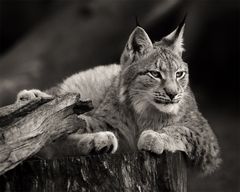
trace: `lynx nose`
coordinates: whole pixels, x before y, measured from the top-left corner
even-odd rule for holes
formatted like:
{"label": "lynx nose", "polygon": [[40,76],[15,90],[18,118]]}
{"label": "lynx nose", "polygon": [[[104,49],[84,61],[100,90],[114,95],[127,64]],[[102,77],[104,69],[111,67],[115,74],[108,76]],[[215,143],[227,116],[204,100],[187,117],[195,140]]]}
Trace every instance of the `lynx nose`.
{"label": "lynx nose", "polygon": [[169,98],[171,100],[173,100],[176,96],[178,93],[178,88],[176,84],[177,83],[167,82],[165,86],[164,90],[166,94]]}
{"label": "lynx nose", "polygon": [[173,100],[177,94],[177,91],[166,89],[165,90],[166,95],[171,99],[169,100]]}
{"label": "lynx nose", "polygon": [[178,93],[166,93],[171,100],[173,100],[177,94]]}

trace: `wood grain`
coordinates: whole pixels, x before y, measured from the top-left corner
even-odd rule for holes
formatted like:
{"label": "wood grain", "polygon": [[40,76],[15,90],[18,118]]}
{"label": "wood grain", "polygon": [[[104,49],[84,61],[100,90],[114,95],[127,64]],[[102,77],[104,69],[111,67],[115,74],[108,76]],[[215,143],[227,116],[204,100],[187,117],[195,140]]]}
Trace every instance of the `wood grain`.
{"label": "wood grain", "polygon": [[147,153],[118,154],[110,155],[109,154],[92,156],[84,156],[77,158],[69,158],[54,160],[28,160],[26,161],[15,169],[10,171],[2,177],[0,179],[0,183],[2,183],[0,190],[4,192],[8,188],[12,192],[20,191],[29,192],[41,191],[56,192],[71,191],[112,192],[186,192],[187,188],[187,173],[184,159],[181,153],[179,152],[174,154],[170,153],[164,153],[163,155],[159,156]]}
{"label": "wood grain", "polygon": [[[68,94],[49,101],[44,99],[36,99],[26,103],[17,103],[0,109],[0,175],[13,168],[24,160],[37,153],[42,147],[61,136],[72,133],[80,128],[85,126],[85,121],[77,117],[77,113],[82,113],[90,110],[91,106],[89,102],[84,102],[80,101],[80,96],[77,94]],[[81,106],[83,107],[81,111]]]}

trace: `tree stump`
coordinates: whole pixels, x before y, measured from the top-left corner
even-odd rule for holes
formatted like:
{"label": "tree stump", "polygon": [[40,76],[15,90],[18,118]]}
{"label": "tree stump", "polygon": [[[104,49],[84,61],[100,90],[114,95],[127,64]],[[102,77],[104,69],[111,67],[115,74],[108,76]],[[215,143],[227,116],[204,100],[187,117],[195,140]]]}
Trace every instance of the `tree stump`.
{"label": "tree stump", "polygon": [[166,192],[186,192],[187,175],[185,163],[183,155],[179,152],[174,154],[170,153],[164,153],[160,156],[147,153],[110,154],[62,158],[63,159],[45,160],[39,159],[32,157],[45,146],[56,139],[64,135],[69,134],[77,130],[84,133],[85,121],[76,116],[92,109],[90,101],[81,101],[79,94],[68,94],[63,96],[59,96],[53,99],[42,99],[38,98],[24,103],[17,103],[0,109],[0,191],[3,192],[40,192],[45,191],[50,192],[73,191],[90,191],[97,192],[101,191],[132,192],[138,191],[149,192],[161,191]]}
{"label": "tree stump", "polygon": [[109,155],[110,154],[91,156],[84,156],[77,158],[67,158],[55,160],[27,160],[16,168],[8,172],[0,177],[0,191],[5,192],[9,191],[14,192],[24,191],[25,192],[40,192],[44,191],[51,192],[79,191],[102,192],[182,192],[186,192],[187,188],[187,174],[184,159],[181,153],[179,152],[174,154],[170,153],[165,153],[161,156],[145,153],[119,154]]}

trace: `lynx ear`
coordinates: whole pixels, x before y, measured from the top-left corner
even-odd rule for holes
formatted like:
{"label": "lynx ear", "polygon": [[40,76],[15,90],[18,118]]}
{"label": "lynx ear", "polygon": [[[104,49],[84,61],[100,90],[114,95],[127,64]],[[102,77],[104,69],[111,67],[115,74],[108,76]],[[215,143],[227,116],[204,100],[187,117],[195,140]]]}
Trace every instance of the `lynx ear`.
{"label": "lynx ear", "polygon": [[160,44],[170,48],[176,53],[181,56],[182,56],[182,52],[184,51],[183,42],[183,36],[185,24],[185,17],[184,19],[181,23],[173,32],[166,36],[162,39]]}
{"label": "lynx ear", "polygon": [[138,26],[134,30],[131,34],[126,45],[121,57],[121,61],[120,59],[121,64],[129,63],[129,62],[131,63],[135,61],[144,55],[148,52],[153,48],[153,45],[150,39],[144,29]]}

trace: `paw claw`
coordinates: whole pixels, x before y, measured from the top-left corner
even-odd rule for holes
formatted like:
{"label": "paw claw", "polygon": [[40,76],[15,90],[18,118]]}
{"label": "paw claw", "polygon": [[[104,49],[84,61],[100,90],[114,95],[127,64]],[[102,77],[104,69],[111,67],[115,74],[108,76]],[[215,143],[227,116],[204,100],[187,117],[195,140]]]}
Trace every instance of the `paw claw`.
{"label": "paw claw", "polygon": [[117,138],[116,137],[112,132],[106,131],[104,132],[100,132],[96,133],[96,136],[94,138],[94,145],[96,149],[96,150],[101,151],[105,146],[106,148],[106,152],[113,153],[117,150],[118,144]]}
{"label": "paw claw", "polygon": [[109,150],[108,148],[107,153],[111,153],[113,150],[114,146],[112,145],[110,145]]}
{"label": "paw claw", "polygon": [[86,154],[94,154],[111,153],[115,153],[118,147],[118,142],[116,137],[112,132],[104,131],[102,132],[95,133],[89,134],[85,134],[81,136],[82,138],[82,140],[80,140],[78,145],[81,152],[81,153]]}

